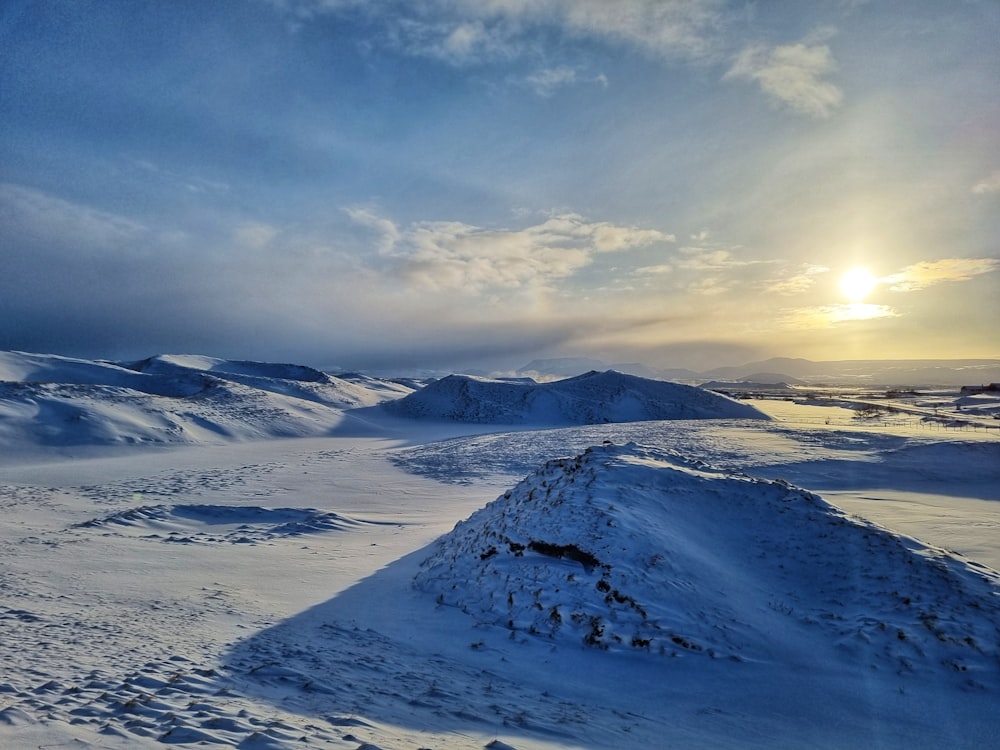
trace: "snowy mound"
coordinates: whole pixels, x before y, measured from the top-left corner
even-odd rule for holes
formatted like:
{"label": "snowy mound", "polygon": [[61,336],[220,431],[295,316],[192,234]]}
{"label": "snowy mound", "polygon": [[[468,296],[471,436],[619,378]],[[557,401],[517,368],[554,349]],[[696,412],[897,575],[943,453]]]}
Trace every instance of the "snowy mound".
{"label": "snowy mound", "polygon": [[613,371],[599,372],[594,371],[569,379],[547,383],[516,383],[454,375],[441,379],[410,395],[386,405],[387,409],[398,415],[413,418],[489,424],[530,424],[569,425],[683,419],[767,419],[765,415],[753,407],[718,394],[682,384],[647,379]]}
{"label": "snowy mound", "polygon": [[159,356],[133,363],[114,363],[17,352],[0,352],[0,444],[26,451],[30,446],[216,442],[221,439],[252,439],[279,436],[324,435],[343,421],[346,410],[373,405],[412,392],[410,388],[385,381],[349,382],[305,366],[232,361],[192,355]]}
{"label": "snowy mound", "polygon": [[593,447],[577,458],[551,461],[441,538],[415,577],[415,586],[483,622],[565,643],[659,654],[807,663],[818,648],[833,648],[850,662],[907,673],[938,670],[997,687],[997,660],[1000,653],[1000,586],[996,574],[844,514],[819,497],[781,481],[766,481],[718,470],[670,452],[632,445]]}

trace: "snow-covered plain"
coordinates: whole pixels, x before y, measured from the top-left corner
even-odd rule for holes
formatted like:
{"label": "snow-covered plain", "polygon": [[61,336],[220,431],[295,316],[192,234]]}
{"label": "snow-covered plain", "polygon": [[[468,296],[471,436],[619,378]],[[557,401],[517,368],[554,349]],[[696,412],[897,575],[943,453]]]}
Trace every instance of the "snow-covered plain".
{"label": "snow-covered plain", "polygon": [[1000,747],[1000,441],[996,432],[931,429],[919,422],[861,422],[846,408],[754,401],[773,418],[643,421],[542,429],[406,419],[372,407],[413,392],[409,384],[329,376],[306,368],[163,356],[126,365],[2,352],[0,363],[0,584],[0,748],[212,746],[255,748],[699,748]]}

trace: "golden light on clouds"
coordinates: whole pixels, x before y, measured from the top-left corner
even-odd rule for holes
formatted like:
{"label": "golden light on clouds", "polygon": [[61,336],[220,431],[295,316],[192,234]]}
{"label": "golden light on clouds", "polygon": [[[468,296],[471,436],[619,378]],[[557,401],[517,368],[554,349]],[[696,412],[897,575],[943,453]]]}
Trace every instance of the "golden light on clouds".
{"label": "golden light on clouds", "polygon": [[890,285],[890,291],[897,292],[917,291],[944,282],[966,281],[974,277],[1000,269],[1000,260],[993,258],[947,258],[934,261],[923,261],[909,266],[900,271],[881,280]]}
{"label": "golden light on clouds", "polygon": [[[888,295],[919,292],[929,287],[948,282],[965,282],[979,276],[1000,270],[1000,258],[944,258],[932,261],[922,261],[905,267],[894,273],[881,277],[860,266],[845,272],[839,281],[839,292],[847,298],[848,303],[785,308],[776,321],[785,330],[824,330],[884,319],[901,317],[904,313],[892,305],[868,303],[864,301],[879,287]],[[830,269],[818,266],[807,275],[802,273],[772,282],[766,287],[767,291],[789,296],[805,293],[812,285],[813,275]]]}
{"label": "golden light on clouds", "polygon": [[783,328],[797,330],[826,329],[840,324],[884,318],[898,317],[899,313],[892,307],[885,305],[858,303],[827,305],[788,310],[780,321]]}

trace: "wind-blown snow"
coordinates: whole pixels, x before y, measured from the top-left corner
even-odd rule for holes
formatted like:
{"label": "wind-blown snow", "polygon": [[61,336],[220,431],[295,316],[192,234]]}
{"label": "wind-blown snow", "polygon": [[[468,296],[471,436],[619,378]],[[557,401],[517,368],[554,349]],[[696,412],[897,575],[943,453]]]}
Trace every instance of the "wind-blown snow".
{"label": "wind-blown snow", "polygon": [[638,377],[609,370],[605,372],[594,371],[569,379],[547,383],[520,383],[453,375],[434,382],[414,393],[384,406],[393,414],[413,418],[489,424],[571,425],[656,420],[701,419],[768,419],[763,413],[748,404],[690,386]]}
{"label": "wind-blown snow", "polygon": [[722,471],[671,452],[633,445],[593,447],[578,457],[550,462],[442,538],[415,578],[417,587],[485,622],[547,638],[615,650],[636,649],[660,655],[792,662],[818,645],[836,644],[847,661],[921,679],[947,679],[976,688],[999,689],[1000,621],[1000,580],[910,540],[846,515],[813,494],[780,481],[768,481]]}

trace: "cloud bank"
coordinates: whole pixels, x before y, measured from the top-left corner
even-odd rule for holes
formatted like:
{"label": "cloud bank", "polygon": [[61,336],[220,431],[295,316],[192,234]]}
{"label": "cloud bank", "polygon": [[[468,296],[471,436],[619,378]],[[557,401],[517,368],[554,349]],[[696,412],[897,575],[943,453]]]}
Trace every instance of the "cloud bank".
{"label": "cloud bank", "polygon": [[490,290],[526,287],[547,288],[556,280],[565,278],[589,264],[597,254],[620,252],[656,243],[673,242],[674,236],[657,230],[620,226],[605,222],[591,222],[576,214],[557,214],[539,224],[521,229],[485,228],[458,222],[420,222],[401,229],[389,220],[363,209],[353,208],[347,212],[357,222],[375,230],[381,258],[386,261],[388,270],[418,288],[432,292],[447,291],[475,294]]}

